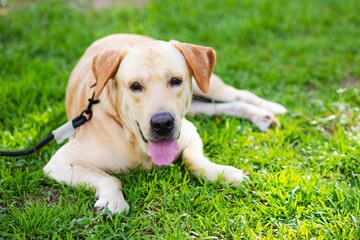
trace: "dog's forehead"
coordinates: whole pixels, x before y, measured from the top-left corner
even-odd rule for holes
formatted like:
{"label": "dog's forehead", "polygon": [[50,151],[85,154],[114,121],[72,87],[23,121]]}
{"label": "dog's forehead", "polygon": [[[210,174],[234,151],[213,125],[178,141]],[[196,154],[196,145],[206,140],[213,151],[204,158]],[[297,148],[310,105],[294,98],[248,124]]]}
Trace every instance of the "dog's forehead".
{"label": "dog's forehead", "polygon": [[168,42],[160,41],[155,41],[150,44],[146,44],[133,47],[129,47],[126,51],[126,54],[120,66],[120,69],[125,67],[127,71],[138,71],[141,69],[154,69],[165,68],[172,69],[178,71],[184,71],[187,67],[186,60],[177,48],[172,44]]}

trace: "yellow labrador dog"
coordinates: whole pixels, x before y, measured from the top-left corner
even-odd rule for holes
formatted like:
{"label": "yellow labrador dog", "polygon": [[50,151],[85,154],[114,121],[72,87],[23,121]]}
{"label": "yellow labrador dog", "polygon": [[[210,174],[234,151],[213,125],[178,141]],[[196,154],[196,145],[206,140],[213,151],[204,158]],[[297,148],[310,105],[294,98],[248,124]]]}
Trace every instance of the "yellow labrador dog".
{"label": "yellow labrador dog", "polygon": [[[93,43],[86,51],[71,74],[67,89],[66,100],[67,115],[70,120],[75,117],[87,106],[87,100],[94,92],[100,103],[94,106],[92,120],[78,129],[74,137],[57,151],[44,168],[44,172],[57,181],[74,186],[81,184],[87,185],[95,189],[98,200],[95,204],[96,209],[108,208],[113,214],[129,211],[129,206],[124,198],[120,181],[106,172],[125,173],[139,166],[147,169],[155,165],[167,165],[181,157],[190,171],[195,175],[213,181],[220,177],[224,183],[237,185],[244,179],[244,172],[231,166],[219,165],[210,161],[203,153],[201,140],[194,125],[184,118],[188,111],[194,114],[204,113],[210,115],[217,113],[247,118],[264,131],[272,125],[278,123],[273,113],[283,113],[287,110],[279,104],[264,100],[247,91],[239,90],[224,84],[222,80],[212,73],[215,62],[215,52],[211,48],[172,41],[168,42],[158,41],[148,37],[126,34],[116,34],[101,39]],[[192,95],[223,102],[215,104],[208,102],[192,101]]]}

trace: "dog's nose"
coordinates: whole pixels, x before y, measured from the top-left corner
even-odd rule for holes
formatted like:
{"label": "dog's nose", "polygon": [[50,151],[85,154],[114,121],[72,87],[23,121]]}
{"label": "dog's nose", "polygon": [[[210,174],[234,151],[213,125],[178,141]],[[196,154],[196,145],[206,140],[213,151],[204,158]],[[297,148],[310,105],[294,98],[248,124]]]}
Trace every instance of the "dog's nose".
{"label": "dog's nose", "polygon": [[155,114],[153,115],[150,121],[151,129],[152,127],[153,131],[162,136],[163,136],[170,133],[174,127],[174,123],[175,119],[174,118],[170,113],[166,112],[162,113]]}

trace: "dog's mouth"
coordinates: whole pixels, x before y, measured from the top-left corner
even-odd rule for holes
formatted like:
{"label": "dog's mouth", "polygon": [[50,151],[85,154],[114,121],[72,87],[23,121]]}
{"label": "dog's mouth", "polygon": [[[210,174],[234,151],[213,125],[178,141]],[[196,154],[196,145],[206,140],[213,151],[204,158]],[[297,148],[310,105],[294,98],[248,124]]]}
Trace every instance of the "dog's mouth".
{"label": "dog's mouth", "polygon": [[157,140],[147,140],[144,135],[141,129],[139,124],[137,123],[138,128],[142,138],[144,142],[148,144],[148,149],[147,153],[152,159],[155,164],[161,166],[168,165],[172,163],[174,161],[179,149],[178,142],[177,144],[177,139],[173,139],[165,138]]}
{"label": "dog's mouth", "polygon": [[138,127],[138,129],[144,142],[147,143],[148,143],[148,140],[145,138],[143,133],[138,122],[136,122],[136,123]]}

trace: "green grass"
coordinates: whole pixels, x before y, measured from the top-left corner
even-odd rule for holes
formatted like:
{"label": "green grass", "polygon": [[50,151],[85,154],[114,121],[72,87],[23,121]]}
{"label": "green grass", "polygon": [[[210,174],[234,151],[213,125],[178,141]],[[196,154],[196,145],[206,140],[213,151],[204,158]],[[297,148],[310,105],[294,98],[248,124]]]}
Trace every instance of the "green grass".
{"label": "green grass", "polygon": [[63,1],[40,1],[9,1],[7,9],[2,8],[0,14],[0,149],[17,149],[31,146],[65,121],[64,96],[69,73],[87,46],[96,39],[110,33],[127,32],[143,34],[166,40],[172,39],[211,46],[216,49],[218,58],[215,71],[227,82],[237,87],[248,89],[261,96],[285,104],[290,113],[280,117],[281,128],[262,133],[247,121],[220,116],[211,118],[205,117],[190,118],[198,128],[203,140],[206,153],[214,162],[236,166],[248,173],[251,181],[235,188],[194,178],[181,163],[148,171],[136,170],[126,176],[118,175],[125,187],[124,194],[132,209],[127,216],[119,215],[99,214],[94,210],[95,194],[83,188],[74,189],[57,183],[43,175],[42,168],[59,146],[53,143],[37,153],[26,157],[0,159],[0,239],[76,239],[80,238],[107,239],[257,239],[360,239],[360,233],[360,91],[360,2],[356,0],[239,1],[233,0],[220,1],[216,0],[151,1],[143,8],[125,6],[96,10],[87,7],[83,0],[70,5]]}

